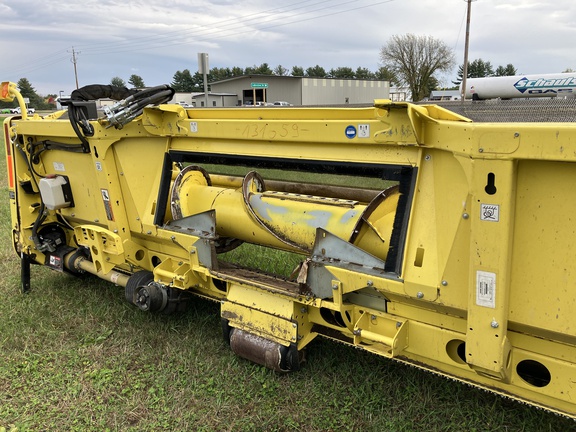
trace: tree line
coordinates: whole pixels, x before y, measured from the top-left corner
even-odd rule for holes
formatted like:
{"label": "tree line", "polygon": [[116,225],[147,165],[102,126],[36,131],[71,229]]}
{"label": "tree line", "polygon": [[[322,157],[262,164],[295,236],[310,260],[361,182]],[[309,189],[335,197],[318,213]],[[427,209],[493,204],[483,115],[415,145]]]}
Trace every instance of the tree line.
{"label": "tree line", "polygon": [[[446,43],[431,36],[407,34],[392,36],[379,52],[381,66],[374,73],[366,68],[359,67],[355,70],[349,67],[339,67],[328,70],[319,65],[307,68],[295,66],[290,70],[280,65],[272,69],[267,63],[243,69],[239,67],[227,68],[212,68],[207,78],[209,83],[245,75],[267,75],[328,78],[373,79],[389,81],[392,86],[407,88],[413,101],[419,101],[430,95],[430,91],[444,87],[437,74],[450,72],[456,63],[454,50],[448,47]],[[511,63],[494,69],[490,62],[482,59],[477,59],[468,63],[467,78],[516,75],[517,70]],[[177,92],[203,92],[203,77],[199,72],[191,73],[189,68],[174,74],[171,85]],[[457,89],[463,78],[463,65],[460,65],[457,78],[453,80],[451,89]],[[122,85],[122,80],[117,77],[111,82]],[[143,84],[141,79],[132,75],[132,84],[136,77]]]}
{"label": "tree line", "polygon": [[[240,67],[215,67],[210,70],[208,76],[209,83],[246,75],[270,75],[283,76],[377,80],[389,81],[391,86],[404,87],[410,92],[412,101],[419,101],[428,96],[432,90],[445,89],[438,74],[451,72],[456,63],[454,50],[449,47],[442,41],[431,36],[409,34],[392,36],[382,47],[379,54],[380,68],[374,72],[366,68],[337,67],[327,70],[319,65],[306,68],[294,65],[290,70],[280,65],[273,68],[267,63],[244,68]],[[490,62],[479,58],[467,63],[467,78],[517,75],[517,70],[511,63],[494,68]],[[188,68],[175,73],[170,84],[177,92],[203,92],[203,76],[198,72],[192,73]],[[52,106],[57,95],[39,96],[26,78],[22,78],[18,82],[22,95],[30,99],[30,105],[40,109]],[[145,88],[146,84],[141,76],[133,74],[125,81],[120,77],[112,77],[110,84],[121,87]],[[456,79],[452,81],[453,86],[448,89],[457,89],[463,78],[463,64],[459,66]],[[0,107],[14,106],[14,104],[0,103]]]}
{"label": "tree line", "polygon": [[[318,65],[304,69],[303,67],[295,66],[290,70],[280,65],[272,69],[268,63],[263,63],[259,66],[255,65],[247,68],[237,67],[215,67],[210,70],[207,77],[209,83],[246,75],[264,75],[325,78],[372,79],[379,80],[394,81],[395,77],[387,68],[382,67],[374,73],[367,68],[359,67],[355,69],[348,67],[340,67],[327,70],[323,67]],[[187,68],[182,71],[178,71],[174,74],[171,85],[177,92],[203,92],[203,75],[197,71],[193,73]],[[131,75],[126,83],[121,77],[114,77],[111,81],[111,85],[122,86],[129,84],[136,88],[141,88],[145,87],[144,79],[137,75]]]}

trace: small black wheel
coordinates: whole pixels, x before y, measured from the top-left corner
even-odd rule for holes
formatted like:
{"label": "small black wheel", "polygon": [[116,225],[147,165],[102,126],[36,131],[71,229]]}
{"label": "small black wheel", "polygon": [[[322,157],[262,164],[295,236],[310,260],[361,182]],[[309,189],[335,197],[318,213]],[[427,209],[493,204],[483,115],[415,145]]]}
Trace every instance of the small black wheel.
{"label": "small black wheel", "polygon": [[134,273],[128,280],[125,289],[125,297],[128,302],[132,304],[137,305],[136,300],[136,294],[139,288],[148,285],[155,280],[152,272],[144,270]]}
{"label": "small black wheel", "polygon": [[164,310],[168,302],[168,292],[166,288],[156,283],[151,282],[147,285],[138,287],[135,292],[135,303],[142,311],[151,312],[161,311]]}

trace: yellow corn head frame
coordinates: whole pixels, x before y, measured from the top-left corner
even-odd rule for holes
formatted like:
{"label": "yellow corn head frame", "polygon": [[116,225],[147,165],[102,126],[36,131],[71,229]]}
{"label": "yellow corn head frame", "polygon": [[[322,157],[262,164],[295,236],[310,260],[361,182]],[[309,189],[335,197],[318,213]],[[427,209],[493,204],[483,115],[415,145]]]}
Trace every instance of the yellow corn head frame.
{"label": "yellow corn head frame", "polygon": [[[21,115],[4,121],[14,248],[22,258],[24,291],[30,288],[29,269],[31,261],[72,273],[90,272],[125,288],[127,300],[143,310],[174,312],[197,296],[220,301],[224,332],[236,353],[279,371],[297,370],[301,352],[318,334],[568,416],[576,417],[576,267],[574,259],[576,244],[576,125],[572,123],[477,123],[438,106],[376,101],[371,107],[215,108],[185,109],[176,105],[151,106],[119,128],[104,117],[88,121],[93,131],[81,143],[64,110],[44,117]],[[227,252],[248,245],[260,246],[247,252],[263,260],[271,250],[297,258],[300,264],[288,278],[227,261]],[[3,83],[2,100],[22,99],[13,83]],[[275,172],[296,174],[289,180],[274,178]],[[320,184],[337,177],[351,184]]]}

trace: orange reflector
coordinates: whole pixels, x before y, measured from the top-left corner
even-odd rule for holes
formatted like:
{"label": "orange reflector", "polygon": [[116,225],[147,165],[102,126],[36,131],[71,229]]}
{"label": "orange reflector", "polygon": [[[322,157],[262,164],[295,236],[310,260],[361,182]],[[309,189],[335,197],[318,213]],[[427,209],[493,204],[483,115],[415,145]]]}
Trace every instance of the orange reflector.
{"label": "orange reflector", "polygon": [[9,82],[2,82],[1,87],[0,94],[0,98],[2,99],[6,99],[8,98],[10,93],[9,88]]}
{"label": "orange reflector", "polygon": [[14,185],[15,183],[14,178],[13,159],[12,154],[11,139],[10,141],[8,122],[4,122],[4,136],[6,151],[6,157],[8,176],[8,181],[9,189],[12,190],[14,189]]}
{"label": "orange reflector", "polygon": [[14,180],[13,163],[12,156],[7,156],[8,177],[8,185],[10,190],[14,190]]}

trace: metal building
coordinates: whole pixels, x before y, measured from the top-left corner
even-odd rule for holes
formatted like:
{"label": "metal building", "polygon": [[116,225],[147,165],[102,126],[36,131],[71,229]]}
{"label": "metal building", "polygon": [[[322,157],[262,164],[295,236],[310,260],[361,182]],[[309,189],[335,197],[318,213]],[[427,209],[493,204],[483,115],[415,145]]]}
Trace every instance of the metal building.
{"label": "metal building", "polygon": [[389,81],[330,78],[301,77],[266,75],[245,75],[211,83],[211,93],[228,94],[233,94],[237,96],[236,100],[231,104],[233,98],[222,99],[223,103],[230,104],[224,106],[243,105],[252,105],[266,103],[271,104],[277,101],[285,101],[292,105],[319,105],[373,103],[374,99],[390,99],[390,85]]}

